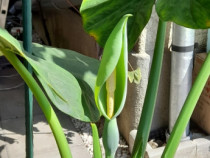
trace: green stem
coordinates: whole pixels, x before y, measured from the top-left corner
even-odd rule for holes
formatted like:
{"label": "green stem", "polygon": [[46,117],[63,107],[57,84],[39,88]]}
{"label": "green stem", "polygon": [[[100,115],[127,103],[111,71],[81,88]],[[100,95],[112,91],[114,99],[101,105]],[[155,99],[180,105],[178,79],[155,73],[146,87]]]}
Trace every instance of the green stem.
{"label": "green stem", "polygon": [[92,132],[93,138],[93,152],[94,158],[102,158],[102,154],[101,151],[99,138],[98,131],[97,127],[95,123],[91,123]]}
{"label": "green stem", "polygon": [[107,120],[106,118],[103,131],[103,143],[105,151],[106,157],[107,158],[114,158],[116,152],[118,147],[119,139],[119,132],[117,124],[116,118],[115,118],[111,120]]}
{"label": "green stem", "polygon": [[106,154],[106,158],[115,158],[115,154],[111,154],[111,155]]}
{"label": "green stem", "polygon": [[148,84],[147,90],[144,103],[140,121],[139,124],[137,133],[132,154],[132,158],[143,158],[150,131],[156,100],[158,89],[162,64],[163,57],[164,51],[165,38],[166,28],[166,22],[159,20],[158,30],[157,35],[154,53]]}
{"label": "green stem", "polygon": [[[31,91],[27,85],[25,85],[25,117],[26,135],[26,157],[29,158],[33,158],[33,95]],[[23,8],[23,46],[26,51],[31,54],[32,52],[32,23],[31,4],[31,0],[22,0]],[[29,62],[25,61],[25,65],[29,72],[32,73],[32,67],[27,63]]]}
{"label": "green stem", "polygon": [[173,129],[167,144],[162,156],[162,158],[173,158],[175,153],[178,146],[183,133],[189,121],[197,102],[209,77],[210,73],[210,53],[208,53],[207,57],[204,63],[201,68],[201,69],[190,91],[182,109],[178,118]]}
{"label": "green stem", "polygon": [[55,138],[60,154],[62,158],[72,158],[71,153],[69,148],[68,143],[64,134],[61,126],[54,111],[51,106],[48,100],[43,92],[35,80],[25,67],[19,60],[16,56],[15,54],[5,51],[3,51],[3,52],[5,56],[8,60],[14,67],[21,76],[32,91],[42,110],[50,126]]}

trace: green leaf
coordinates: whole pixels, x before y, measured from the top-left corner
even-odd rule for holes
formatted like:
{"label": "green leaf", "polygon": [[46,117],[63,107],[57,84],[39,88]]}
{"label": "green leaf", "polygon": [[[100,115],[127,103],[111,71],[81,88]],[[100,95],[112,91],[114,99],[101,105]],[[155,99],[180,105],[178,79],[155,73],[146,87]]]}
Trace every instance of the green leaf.
{"label": "green leaf", "polygon": [[156,5],[156,10],[160,18],[165,21],[172,21],[182,26],[183,26],[195,29],[203,29],[210,28],[210,1],[208,0],[169,0],[171,1],[165,0],[157,0]]}
{"label": "green leaf", "polygon": [[91,124],[92,131],[93,137],[93,152],[94,158],[102,158],[102,154],[101,150],[99,137],[98,130],[96,124],[92,123]]}
{"label": "green leaf", "polygon": [[99,69],[96,82],[95,91],[95,100],[97,105],[104,117],[105,117],[109,120],[110,119],[107,115],[107,111],[106,98],[107,100],[106,91],[106,82],[109,77],[114,70],[115,68],[116,70],[116,80],[115,101],[114,114],[113,118],[117,117],[123,108],[126,96],[127,86],[127,32],[127,20],[129,15],[125,15],[119,22],[114,29],[109,37],[105,46],[103,55]]}
{"label": "green leaf", "polygon": [[[6,31],[0,28],[0,48],[7,51],[18,54],[27,60],[32,66],[36,74],[48,96],[55,106],[63,112],[73,117],[83,121],[90,122],[94,122],[98,120],[100,116],[100,114],[94,102],[93,88],[93,84],[90,80],[94,80],[94,73],[87,71],[86,73],[87,68],[85,68],[85,57],[79,58],[80,56],[75,52],[71,52],[73,57],[75,55],[76,60],[73,65],[68,60],[65,62],[69,62],[66,66],[74,67],[74,71],[78,73],[78,76],[82,76],[78,82],[72,74],[60,65],[55,62],[65,59],[69,51],[62,49],[58,49],[54,48],[46,47],[36,44],[33,45],[33,52],[40,51],[40,56],[42,55],[43,58],[25,53],[21,42],[19,42],[14,38]],[[93,71],[97,71],[97,67],[98,63],[93,60],[94,67]],[[46,60],[42,59],[45,57],[41,54],[52,54]],[[81,71],[77,71],[77,67],[79,64],[79,69],[83,69],[83,74],[81,74]],[[89,78],[89,82],[81,81],[84,77],[87,81]],[[89,64],[92,59],[88,58]],[[57,56],[53,54],[54,53],[58,53]],[[52,60],[47,61],[50,57]],[[80,64],[84,61],[84,65]],[[84,88],[82,91],[80,87]],[[87,95],[86,92],[90,92]],[[78,60],[80,61],[78,64]]]}
{"label": "green leaf", "polygon": [[141,79],[141,73],[140,68],[136,68],[138,69],[132,71],[128,71],[128,78],[131,84],[132,82],[133,84],[133,82],[137,84],[139,84]]}
{"label": "green leaf", "polygon": [[97,74],[100,62],[96,59],[85,56],[74,51],[63,49],[59,49],[47,46],[43,46],[39,44],[33,44],[32,48],[33,54],[35,56],[56,64],[74,75],[79,83],[82,90],[82,102],[84,109],[85,113],[90,117],[91,122],[95,122],[99,119],[100,115],[100,114],[96,106],[94,98],[94,91],[96,79]]}
{"label": "green leaf", "polygon": [[130,51],[133,47],[141,32],[147,23],[151,15],[152,9],[153,3],[154,5],[154,0],[99,0],[83,0],[80,10],[82,16],[84,27],[84,28],[90,35],[94,37],[101,47],[104,47],[107,40],[110,34],[114,28],[120,20],[125,14],[130,14],[134,15],[130,19],[128,23],[128,47]]}

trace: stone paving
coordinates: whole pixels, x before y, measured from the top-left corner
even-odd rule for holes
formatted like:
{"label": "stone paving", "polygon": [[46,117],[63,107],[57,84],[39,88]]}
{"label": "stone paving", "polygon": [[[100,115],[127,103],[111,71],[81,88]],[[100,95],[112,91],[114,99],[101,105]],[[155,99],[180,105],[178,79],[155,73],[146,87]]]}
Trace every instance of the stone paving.
{"label": "stone paving", "polygon": [[[25,117],[24,108],[24,86],[20,86],[19,88],[3,91],[0,90],[0,158],[22,158],[26,157],[25,150],[25,120],[24,115]],[[34,99],[34,123],[33,127],[34,139],[34,158],[60,158],[59,152],[55,141],[52,133],[49,126],[46,121],[46,120],[39,107]],[[57,114],[62,125],[65,134],[72,152],[73,158],[91,158],[79,134],[77,133],[75,128],[71,121],[70,117],[58,111],[57,110]],[[23,81],[18,76],[14,78],[10,79],[3,78],[1,77],[3,72],[0,69],[0,89],[7,87],[11,87],[16,84],[17,85]]]}

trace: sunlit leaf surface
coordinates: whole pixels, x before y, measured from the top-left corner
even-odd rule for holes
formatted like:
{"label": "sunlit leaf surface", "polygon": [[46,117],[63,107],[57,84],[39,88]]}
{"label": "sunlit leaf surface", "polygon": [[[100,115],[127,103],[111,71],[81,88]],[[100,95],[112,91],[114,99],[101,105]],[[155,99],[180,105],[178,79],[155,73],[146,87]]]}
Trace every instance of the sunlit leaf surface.
{"label": "sunlit leaf surface", "polygon": [[210,1],[208,0],[161,0],[157,0],[156,5],[156,10],[160,18],[165,21],[172,21],[180,25],[191,28],[197,29],[201,29],[210,28]]}
{"label": "sunlit leaf surface", "polygon": [[[99,63],[97,60],[86,57],[75,52],[69,50],[59,49],[48,47],[37,44],[33,44],[33,51],[34,55],[30,55],[23,50],[22,43],[18,41],[10,35],[6,30],[0,29],[0,48],[2,52],[7,51],[17,54],[26,59],[32,66],[45,91],[50,99],[58,109],[67,114],[71,116],[80,120],[90,122],[94,122],[98,120],[100,116],[100,114],[94,102],[93,91],[94,87],[94,83],[96,79],[96,75],[98,68]],[[73,77],[74,74],[77,78]]]}
{"label": "sunlit leaf surface", "polygon": [[83,0],[83,1],[82,5],[80,9],[82,16],[83,20],[84,28],[90,35],[94,37],[101,47],[105,47],[104,46],[110,34],[121,18],[126,14],[131,14],[134,16],[129,19],[128,26],[128,47],[130,51],[133,47],[141,32],[147,23],[151,15],[152,7],[154,3],[154,0]]}

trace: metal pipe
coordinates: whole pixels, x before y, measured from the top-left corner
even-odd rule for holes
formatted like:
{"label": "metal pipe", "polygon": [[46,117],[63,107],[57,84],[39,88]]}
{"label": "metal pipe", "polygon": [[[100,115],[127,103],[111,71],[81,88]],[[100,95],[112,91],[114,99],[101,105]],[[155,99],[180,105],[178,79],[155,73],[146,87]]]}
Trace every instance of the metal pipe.
{"label": "metal pipe", "polygon": [[[25,117],[26,135],[26,158],[33,158],[33,95],[31,91],[27,85],[25,85]],[[32,53],[32,21],[31,4],[31,0],[22,0],[23,8],[23,46],[25,50],[29,53]],[[25,61],[25,65],[27,69],[31,74],[32,72],[32,68],[27,61]]]}
{"label": "metal pipe", "polygon": [[[171,133],[175,123],[189,92],[192,84],[192,77],[193,59],[194,43],[194,39],[195,31],[192,29],[186,28],[175,24],[174,23],[173,28],[172,48],[171,75],[170,98],[169,120],[169,134]],[[187,138],[189,139],[189,137],[188,137],[190,133],[189,128],[189,123],[182,137],[183,140]]]}
{"label": "metal pipe", "polygon": [[210,29],[208,29],[207,42],[207,52],[209,52],[210,50]]}

